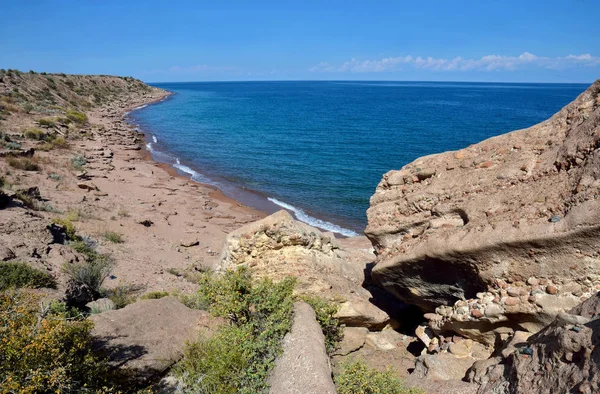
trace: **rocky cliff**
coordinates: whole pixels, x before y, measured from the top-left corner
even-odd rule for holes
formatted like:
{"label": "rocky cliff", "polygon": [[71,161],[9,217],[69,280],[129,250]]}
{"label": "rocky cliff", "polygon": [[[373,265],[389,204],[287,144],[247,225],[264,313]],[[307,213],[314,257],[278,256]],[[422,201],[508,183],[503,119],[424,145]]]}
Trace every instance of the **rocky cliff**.
{"label": "rocky cliff", "polygon": [[492,138],[464,149],[420,158],[397,171],[391,171],[384,175],[371,199],[366,233],[376,249],[377,263],[372,274],[374,281],[404,302],[418,306],[427,312],[431,327],[438,331],[454,331],[488,343],[517,329],[534,332],[549,324],[560,310],[570,308],[600,289],[600,149],[600,81],[596,81],[592,86],[551,118],[532,127]]}

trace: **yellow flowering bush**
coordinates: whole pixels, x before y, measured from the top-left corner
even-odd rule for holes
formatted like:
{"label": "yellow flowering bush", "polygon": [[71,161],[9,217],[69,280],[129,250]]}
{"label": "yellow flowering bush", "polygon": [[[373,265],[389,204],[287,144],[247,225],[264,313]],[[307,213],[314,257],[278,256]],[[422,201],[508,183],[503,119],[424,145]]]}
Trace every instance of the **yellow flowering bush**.
{"label": "yellow flowering bush", "polygon": [[107,391],[106,385],[107,367],[93,352],[90,332],[93,324],[87,320],[68,317],[66,312],[62,312],[43,303],[40,296],[29,291],[10,290],[0,293],[0,393],[58,393]]}

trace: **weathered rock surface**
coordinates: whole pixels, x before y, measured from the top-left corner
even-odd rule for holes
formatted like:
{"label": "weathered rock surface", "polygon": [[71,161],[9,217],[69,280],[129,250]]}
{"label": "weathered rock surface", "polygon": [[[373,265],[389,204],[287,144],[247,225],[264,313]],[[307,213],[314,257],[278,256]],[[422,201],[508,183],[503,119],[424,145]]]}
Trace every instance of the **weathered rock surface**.
{"label": "weathered rock surface", "polygon": [[324,234],[317,229],[294,219],[288,212],[282,210],[263,219],[246,225],[228,235],[221,257],[220,269],[224,270],[240,266],[249,266],[257,277],[269,277],[276,281],[289,276],[297,278],[297,291],[303,294],[310,294],[334,300],[344,299],[337,316],[342,324],[379,329],[383,328],[389,320],[389,316],[370,302],[371,294],[362,287],[366,265],[374,259],[372,252],[363,248],[345,248],[332,236]]}
{"label": "weathered rock surface", "polygon": [[529,337],[523,336],[513,339],[507,348],[502,351],[502,355],[473,366],[468,376],[471,380],[481,384],[478,393],[538,393],[542,394],[561,393],[595,393],[600,391],[600,292],[567,313],[561,313],[554,322],[540,332]]}
{"label": "weathered rock surface", "polygon": [[186,341],[194,340],[200,335],[210,335],[218,325],[219,321],[211,317],[207,312],[188,308],[174,297],[164,297],[156,300],[141,300],[129,305],[122,309],[107,311],[90,317],[94,324],[94,328],[92,332],[97,348],[107,352],[109,360],[113,365],[132,370],[141,378],[145,378],[162,373],[166,369],[181,358]]}
{"label": "weathered rock surface", "polygon": [[294,316],[291,331],[283,339],[283,354],[277,361],[269,379],[270,387],[270,393],[275,394],[335,394],[336,390],[331,375],[331,369],[325,347],[324,337],[321,328],[316,319],[316,315],[311,306],[303,302],[296,302],[294,306]]}
{"label": "weathered rock surface", "polygon": [[532,127],[492,138],[462,150],[423,157],[397,171],[386,173],[371,199],[366,234],[375,246],[378,261],[372,272],[372,280],[400,299],[437,315],[430,323],[439,332],[449,330],[492,344],[497,336],[506,337],[516,330],[535,332],[551,322],[560,311],[567,310],[600,288],[600,202],[597,198],[600,177],[600,80],[584,93],[548,120]]}

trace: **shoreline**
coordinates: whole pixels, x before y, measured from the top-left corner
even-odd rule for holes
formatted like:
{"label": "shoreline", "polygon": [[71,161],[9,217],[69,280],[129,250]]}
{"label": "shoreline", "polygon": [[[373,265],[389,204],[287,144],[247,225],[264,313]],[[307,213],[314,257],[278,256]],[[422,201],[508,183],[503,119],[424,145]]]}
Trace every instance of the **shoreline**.
{"label": "shoreline", "polygon": [[[232,190],[226,191],[218,183],[214,184],[193,179],[195,175],[178,167],[183,166],[195,173],[210,180],[208,176],[180,163],[178,158],[167,152],[152,149],[151,146],[157,142],[151,138],[155,136],[149,131],[142,129],[131,116],[133,112],[143,110],[149,106],[159,104],[173,97],[176,93],[163,89],[168,93],[161,98],[139,106],[134,106],[122,113],[122,119],[125,124],[134,127],[135,131],[143,135],[145,143],[143,149],[145,159],[161,165],[169,174],[185,179],[214,190],[214,196],[224,202],[233,203],[251,210],[264,217],[281,210],[286,210],[297,220],[314,227],[324,232],[332,232],[336,238],[349,238],[364,235],[361,230],[344,227],[328,220],[312,214],[301,208],[267,195],[258,191],[246,188],[242,185],[225,180]],[[163,161],[155,157],[156,153],[169,157],[173,163],[168,160]]]}

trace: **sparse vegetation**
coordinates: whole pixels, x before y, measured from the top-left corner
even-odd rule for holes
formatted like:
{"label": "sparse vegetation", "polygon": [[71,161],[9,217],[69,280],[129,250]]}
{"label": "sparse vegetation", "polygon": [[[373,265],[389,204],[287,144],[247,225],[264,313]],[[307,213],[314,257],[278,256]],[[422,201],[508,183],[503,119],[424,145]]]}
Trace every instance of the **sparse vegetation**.
{"label": "sparse vegetation", "polygon": [[155,291],[147,293],[140,297],[140,299],[158,299],[169,296],[169,293],[165,291]]}
{"label": "sparse vegetation", "polygon": [[80,247],[74,246],[74,249],[85,254],[87,259],[84,262],[68,263],[63,266],[64,272],[68,274],[72,280],[78,283],[84,284],[97,294],[100,294],[103,282],[108,276],[113,266],[112,260],[106,255],[97,253],[97,252],[86,247],[85,248],[81,247],[82,242],[74,242]]}
{"label": "sparse vegetation", "polygon": [[130,284],[120,285],[114,288],[108,289],[102,289],[100,292],[102,297],[110,299],[115,305],[117,309],[122,308],[136,301],[136,294],[140,292],[141,287],[136,285]]}
{"label": "sparse vegetation", "polygon": [[56,126],[56,124],[55,120],[46,118],[44,118],[38,120],[38,124],[42,127],[50,128]]}
{"label": "sparse vegetation", "polygon": [[119,244],[124,242],[122,237],[119,233],[112,231],[107,231],[103,233],[104,240],[105,239],[113,243],[115,243]]}
{"label": "sparse vegetation", "polygon": [[56,282],[52,276],[47,273],[32,267],[25,263],[19,262],[0,262],[0,290],[6,290],[10,288],[20,288],[24,287],[35,288],[56,288]]}
{"label": "sparse vegetation", "polygon": [[82,156],[76,156],[71,159],[71,163],[74,168],[81,171],[83,168],[83,166],[87,164],[87,160]]}
{"label": "sparse vegetation", "polygon": [[365,362],[360,360],[352,360],[343,365],[343,371],[335,377],[335,381],[338,394],[424,394],[423,390],[405,387],[401,380],[395,377],[391,371],[380,372],[367,366]]}
{"label": "sparse vegetation", "polygon": [[27,138],[36,140],[41,141],[41,140],[45,140],[49,137],[47,133],[44,131],[38,128],[33,128],[25,131],[24,136]]}
{"label": "sparse vegetation", "polygon": [[248,271],[242,268],[235,271],[227,272],[221,276],[206,274],[200,282],[200,289],[193,304],[198,307],[206,307],[214,315],[229,318],[231,325],[221,328],[215,336],[189,345],[182,360],[175,369],[176,374],[180,379],[187,391],[201,393],[264,393],[268,388],[267,378],[276,358],[281,352],[281,341],[291,326],[294,280],[289,278],[275,284],[266,278],[253,283]]}
{"label": "sparse vegetation", "polygon": [[26,157],[19,158],[9,157],[6,162],[12,167],[18,169],[29,171],[39,171],[40,167],[34,160]]}
{"label": "sparse vegetation", "polygon": [[70,219],[66,218],[55,218],[51,221],[55,224],[63,227],[64,228],[67,239],[72,241],[76,241],[78,238],[76,234],[76,230],[74,225]]}
{"label": "sparse vegetation", "polygon": [[82,124],[87,122],[88,118],[86,114],[82,112],[79,112],[74,110],[70,110],[66,112],[66,117],[70,120],[76,123]]}

